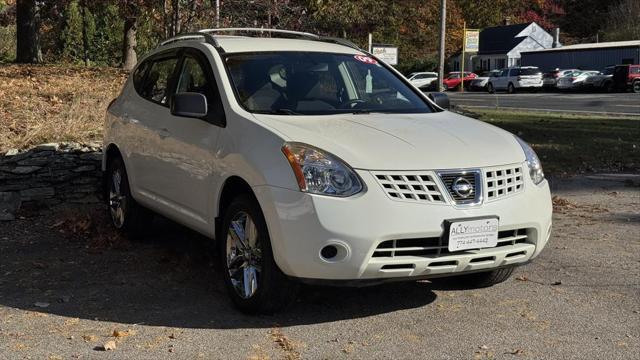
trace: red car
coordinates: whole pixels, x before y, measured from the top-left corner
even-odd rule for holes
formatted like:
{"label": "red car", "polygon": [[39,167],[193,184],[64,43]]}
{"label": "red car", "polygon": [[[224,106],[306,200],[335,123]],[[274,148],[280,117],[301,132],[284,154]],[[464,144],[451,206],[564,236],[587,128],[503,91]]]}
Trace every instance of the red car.
{"label": "red car", "polygon": [[615,67],[613,75],[613,84],[616,89],[619,90],[625,91],[630,88],[634,93],[640,93],[640,65],[619,65]]}
{"label": "red car", "polygon": [[[462,80],[460,77],[460,72],[450,72],[447,76],[443,81],[443,84],[446,89],[449,90],[459,89]],[[476,78],[478,76],[474,73],[470,72],[464,72],[464,85],[466,89],[470,85],[470,81]]]}

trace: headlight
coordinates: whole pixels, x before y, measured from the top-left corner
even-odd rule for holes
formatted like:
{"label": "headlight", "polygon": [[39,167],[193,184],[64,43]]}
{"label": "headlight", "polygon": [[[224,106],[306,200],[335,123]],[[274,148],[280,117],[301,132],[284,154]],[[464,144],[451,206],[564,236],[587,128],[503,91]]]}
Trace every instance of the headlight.
{"label": "headlight", "polygon": [[533,149],[523,140],[516,136],[516,139],[524,151],[529,169],[530,176],[532,180],[536,185],[540,183],[545,179],[541,163],[538,157]]}
{"label": "headlight", "polygon": [[345,163],[333,155],[321,150],[306,144],[290,142],[285,144],[282,148],[282,150],[290,164],[294,173],[301,191],[316,194],[344,197],[350,196],[358,193],[363,190],[362,182],[354,171]]}

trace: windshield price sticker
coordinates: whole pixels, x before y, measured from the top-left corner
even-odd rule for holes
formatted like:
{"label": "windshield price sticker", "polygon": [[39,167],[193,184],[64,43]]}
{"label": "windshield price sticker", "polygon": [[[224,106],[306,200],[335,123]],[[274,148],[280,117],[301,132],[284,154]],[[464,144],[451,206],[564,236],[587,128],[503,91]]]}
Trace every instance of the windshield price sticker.
{"label": "windshield price sticker", "polygon": [[498,218],[487,218],[483,219],[466,221],[452,222],[449,229],[449,238],[448,251],[455,251],[493,247],[497,246],[498,230]]}
{"label": "windshield price sticker", "polygon": [[367,64],[371,64],[373,65],[377,64],[377,61],[371,57],[359,55],[355,55],[354,58],[359,61]]}

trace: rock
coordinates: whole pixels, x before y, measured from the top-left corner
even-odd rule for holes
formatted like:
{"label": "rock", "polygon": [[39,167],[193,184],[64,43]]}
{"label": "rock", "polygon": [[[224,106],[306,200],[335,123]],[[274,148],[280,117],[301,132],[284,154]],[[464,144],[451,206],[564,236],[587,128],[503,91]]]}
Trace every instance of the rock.
{"label": "rock", "polygon": [[10,221],[15,220],[15,216],[16,212],[20,209],[21,203],[21,197],[19,193],[15,192],[0,192],[0,221]]}
{"label": "rock", "polygon": [[83,154],[79,155],[80,159],[84,160],[101,161],[102,159],[103,154],[100,152],[91,152]]}
{"label": "rock", "polygon": [[30,174],[37,171],[41,169],[41,167],[39,166],[19,166],[9,171],[12,173],[17,174]]}
{"label": "rock", "polygon": [[7,157],[11,156],[14,156],[18,154],[19,154],[19,150],[14,148],[15,149],[10,149],[3,155]]}
{"label": "rock", "polygon": [[84,166],[80,166],[74,169],[73,172],[84,172],[93,171],[97,168],[93,165],[82,165]]}
{"label": "rock", "polygon": [[39,308],[46,308],[50,306],[50,304],[46,302],[36,302],[34,305]]}
{"label": "rock", "polygon": [[45,150],[52,151],[56,151],[59,149],[60,145],[59,143],[47,143],[45,144],[37,145],[34,149],[37,151],[41,151]]}
{"label": "rock", "polygon": [[52,160],[48,157],[42,157],[38,156],[40,157],[33,157],[22,160],[16,163],[20,166],[42,166],[47,164]]}
{"label": "rock", "polygon": [[42,187],[40,188],[33,188],[20,191],[20,195],[23,201],[27,201],[44,199],[52,197],[55,195],[55,190],[51,187]]}

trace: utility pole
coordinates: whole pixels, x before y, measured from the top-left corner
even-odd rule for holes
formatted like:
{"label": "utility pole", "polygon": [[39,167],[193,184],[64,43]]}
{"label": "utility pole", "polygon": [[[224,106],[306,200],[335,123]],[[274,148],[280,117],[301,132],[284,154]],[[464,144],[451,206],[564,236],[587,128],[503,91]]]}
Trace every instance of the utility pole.
{"label": "utility pole", "polygon": [[444,68],[445,58],[445,44],[446,22],[446,0],[441,0],[441,13],[440,36],[439,63],[438,78],[438,91],[443,91]]}

